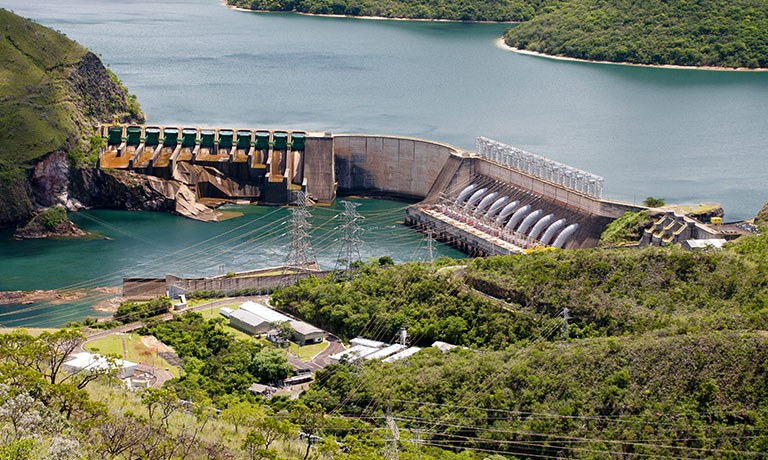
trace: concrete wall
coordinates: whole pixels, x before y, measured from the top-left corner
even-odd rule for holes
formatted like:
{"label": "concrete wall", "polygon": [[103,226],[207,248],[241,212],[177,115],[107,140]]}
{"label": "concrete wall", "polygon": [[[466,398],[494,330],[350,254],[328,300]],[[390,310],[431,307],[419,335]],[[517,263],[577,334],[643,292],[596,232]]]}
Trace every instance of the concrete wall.
{"label": "concrete wall", "polygon": [[149,300],[157,297],[164,296],[168,293],[173,297],[193,291],[212,290],[232,291],[242,289],[259,289],[270,290],[281,284],[286,285],[294,284],[299,280],[311,276],[324,277],[332,271],[311,271],[284,275],[280,274],[252,276],[261,272],[274,272],[278,270],[273,268],[238,274],[240,275],[232,277],[221,276],[208,278],[185,278],[169,275],[164,278],[123,278],[123,297],[130,300]]}
{"label": "concrete wall", "polygon": [[295,284],[298,280],[313,276],[323,277],[331,271],[322,271],[320,272],[304,272],[284,275],[280,274],[256,276],[246,276],[203,278],[192,279],[188,278],[183,278],[172,275],[166,275],[165,282],[168,289],[174,291],[182,291],[186,292],[208,290],[214,290],[231,291],[245,289],[263,289],[268,290],[276,287],[281,284],[286,285]]}
{"label": "concrete wall", "polygon": [[336,164],[336,176],[339,192],[348,193],[360,192],[377,193],[399,197],[422,199],[426,197],[433,183],[451,154],[461,152],[456,148],[448,145],[426,140],[375,135],[348,135],[334,135],[334,153]]}
{"label": "concrete wall", "polygon": [[148,300],[166,295],[166,283],[164,278],[124,278],[122,288],[122,297],[132,300]]}
{"label": "concrete wall", "polygon": [[316,198],[319,202],[330,203],[335,199],[336,191],[335,166],[332,137],[307,137],[305,141],[304,172],[307,192]]}

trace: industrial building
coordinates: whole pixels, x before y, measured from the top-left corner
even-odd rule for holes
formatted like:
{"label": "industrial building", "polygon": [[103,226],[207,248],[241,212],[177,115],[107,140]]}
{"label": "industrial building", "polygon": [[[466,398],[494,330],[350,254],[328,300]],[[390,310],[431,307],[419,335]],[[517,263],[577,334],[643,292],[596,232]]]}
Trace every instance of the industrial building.
{"label": "industrial building", "polygon": [[383,362],[390,362],[406,358],[420,350],[420,347],[408,347],[402,344],[388,344],[379,341],[358,337],[349,341],[352,347],[334,355],[329,356],[329,362],[336,364],[343,362],[353,362],[360,359],[371,360],[383,360]]}
{"label": "industrial building", "polygon": [[238,310],[222,309],[222,315],[229,318],[229,324],[235,328],[251,335],[258,335],[265,334],[274,329],[276,324],[287,322],[292,328],[292,339],[300,345],[322,342],[325,335],[324,331],[308,323],[291,318],[264,305],[251,301],[243,303]]}

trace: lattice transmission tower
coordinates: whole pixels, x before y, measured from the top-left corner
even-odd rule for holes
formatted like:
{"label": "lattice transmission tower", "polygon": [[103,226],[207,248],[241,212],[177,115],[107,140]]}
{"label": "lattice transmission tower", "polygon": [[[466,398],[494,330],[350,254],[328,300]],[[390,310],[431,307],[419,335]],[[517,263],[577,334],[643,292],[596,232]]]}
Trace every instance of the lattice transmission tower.
{"label": "lattice transmission tower", "polygon": [[290,238],[286,260],[286,267],[296,269],[304,269],[310,266],[317,266],[317,261],[316,256],[311,243],[311,237],[310,233],[312,227],[309,221],[311,213],[307,204],[307,198],[305,192],[298,192],[297,199],[294,203],[296,206],[291,209],[290,229],[289,232]]}
{"label": "lattice transmission tower", "polygon": [[360,236],[363,232],[360,223],[365,218],[355,210],[360,204],[347,201],[341,201],[345,209],[339,216],[341,220],[341,224],[340,228],[342,232],[341,245],[335,268],[335,272],[345,269],[349,269],[353,262],[361,260],[361,254],[360,250],[363,242]]}

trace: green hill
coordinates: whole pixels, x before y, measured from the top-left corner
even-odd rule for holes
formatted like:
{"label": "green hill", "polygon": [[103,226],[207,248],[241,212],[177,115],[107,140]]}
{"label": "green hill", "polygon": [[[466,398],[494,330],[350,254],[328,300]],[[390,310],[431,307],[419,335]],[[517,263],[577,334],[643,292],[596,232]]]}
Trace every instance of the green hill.
{"label": "green hill", "polygon": [[582,59],[645,64],[670,64],[688,66],[706,66],[768,68],[768,0],[652,0],[639,2],[626,0],[608,2],[596,0],[571,0],[560,4],[550,12],[538,15],[534,19],[506,32],[505,41],[508,45],[522,49]]}
{"label": "green hill", "polygon": [[[619,458],[639,457],[742,458],[759,454],[768,448],[763,433],[768,423],[768,394],[763,390],[768,371],[768,234],[743,238],[722,250],[690,252],[678,248],[600,249],[577,251],[547,251],[525,255],[476,259],[463,269],[440,268],[411,264],[398,267],[366,265],[352,278],[335,282],[330,279],[301,281],[298,286],[285,288],[273,296],[273,304],[346,335],[357,333],[390,342],[400,327],[407,327],[413,343],[427,348],[435,339],[469,347],[444,354],[430,347],[404,362],[333,365],[321,373],[303,399],[366,421],[383,418],[388,411],[400,422],[401,436],[420,436],[429,446],[462,448],[526,458]],[[567,308],[567,327],[562,315]]]}
{"label": "green hill", "polygon": [[87,140],[91,136],[94,124],[100,121],[111,121],[114,114],[123,120],[143,118],[134,98],[129,96],[119,82],[101,63],[96,55],[59,33],[0,8],[0,115],[0,222],[0,226],[18,222],[29,217],[33,204],[29,179],[30,169],[36,161],[57,150],[73,153],[78,149],[87,150]]}

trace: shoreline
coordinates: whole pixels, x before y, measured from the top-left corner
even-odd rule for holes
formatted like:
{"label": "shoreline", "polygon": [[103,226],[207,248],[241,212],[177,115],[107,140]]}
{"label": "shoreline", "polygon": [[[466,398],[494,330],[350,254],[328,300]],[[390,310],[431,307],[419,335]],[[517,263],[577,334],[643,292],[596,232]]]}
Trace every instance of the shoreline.
{"label": "shoreline", "polygon": [[[578,62],[596,64],[629,66],[665,69],[688,70],[745,72],[767,72],[768,68],[763,68],[704,66],[688,66],[672,64],[647,64],[585,59],[554,55],[528,50],[524,50],[507,45],[502,35],[495,42],[497,47],[519,54],[555,60]],[[222,4],[229,9],[242,12],[259,13],[287,13],[313,17],[342,18],[352,19],[398,21],[425,22],[484,24],[520,24],[525,21],[490,21],[422,18],[405,18],[374,16],[360,16],[337,14],[322,14],[290,11],[257,10],[233,6],[222,0]]]}
{"label": "shoreline", "polygon": [[222,0],[222,4],[229,9],[236,11],[254,13],[288,13],[311,17],[340,18],[372,20],[403,21],[414,22],[428,22],[451,23],[484,24],[519,24],[524,21],[491,21],[469,20],[447,19],[413,18],[405,18],[374,16],[361,16],[337,14],[323,14],[292,11],[257,10],[233,6],[228,4],[226,0]]}
{"label": "shoreline", "polygon": [[617,62],[576,58],[564,56],[554,55],[528,50],[523,50],[507,45],[504,40],[504,37],[500,37],[495,42],[496,46],[504,50],[513,52],[518,54],[531,56],[555,60],[607,65],[615,65],[665,69],[688,70],[717,71],[726,72],[767,72],[768,68],[750,68],[740,67],[736,68],[712,66],[688,66],[669,64],[645,64],[625,62]]}

